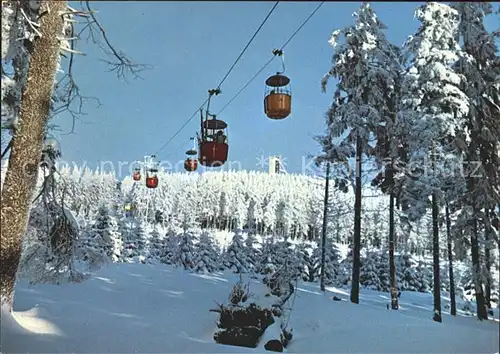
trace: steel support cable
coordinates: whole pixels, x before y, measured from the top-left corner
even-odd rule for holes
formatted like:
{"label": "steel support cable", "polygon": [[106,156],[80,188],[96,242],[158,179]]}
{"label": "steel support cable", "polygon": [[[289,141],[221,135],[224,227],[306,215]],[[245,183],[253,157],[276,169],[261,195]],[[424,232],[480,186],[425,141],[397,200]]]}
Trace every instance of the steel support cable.
{"label": "steel support cable", "polygon": [[208,102],[209,98],[207,98],[203,103],[191,116],[172,136],[164,143],[160,149],[159,148],[155,154],[156,155],[166,147],[182,130],[199,112],[206,104]]}
{"label": "steel support cable", "polygon": [[219,89],[224,82],[227,78],[233,69],[255,38],[269,18],[272,13],[275,9],[279,3],[279,1],[276,1],[276,2],[265,18],[257,29],[254,34],[249,41],[237,58],[226,74],[217,87]]}
{"label": "steel support cable", "polygon": [[177,149],[175,149],[163,157],[165,158],[169,157],[175,154],[176,154],[183,149],[189,150],[188,149],[190,148],[187,146],[192,146],[191,140],[190,142],[184,144],[179,146]]}
{"label": "steel support cable", "polygon": [[275,56],[272,56],[268,61],[246,84],[231,98],[231,100],[226,103],[226,105],[215,115],[219,115],[247,88],[260,73],[274,60]]}
{"label": "steel support cable", "polygon": [[[217,87],[219,90],[221,86],[228,77],[236,65],[248,48],[262,28],[276,8],[280,1],[276,1],[276,2],[264,19],[253,35],[250,39],[237,58],[223,78]],[[174,134],[171,138],[170,137],[155,154],[155,155],[166,147],[182,130],[197,114],[205,105],[209,99],[208,97],[204,102],[192,115]]]}
{"label": "steel support cable", "polygon": [[[265,66],[261,67],[257,73],[253,75],[251,79],[231,98],[228,102],[217,114],[218,115],[228,107],[255,79],[274,59],[277,55],[273,55],[264,65]],[[291,41],[296,35],[314,15],[325,2],[321,2],[315,9],[303,22],[297,29],[289,38],[283,45],[280,49],[281,52]]]}

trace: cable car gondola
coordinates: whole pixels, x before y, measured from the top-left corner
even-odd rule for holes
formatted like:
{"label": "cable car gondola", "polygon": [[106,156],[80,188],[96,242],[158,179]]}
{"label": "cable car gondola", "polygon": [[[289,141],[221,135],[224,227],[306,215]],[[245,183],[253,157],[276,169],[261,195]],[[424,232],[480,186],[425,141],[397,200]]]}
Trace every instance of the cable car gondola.
{"label": "cable car gondola", "polygon": [[212,90],[209,90],[209,98],[205,117],[200,109],[201,125],[201,136],[198,136],[199,148],[199,163],[207,167],[218,167],[223,165],[227,160],[228,155],[227,132],[227,124],[223,121],[215,118],[217,117],[209,113],[210,99],[212,95],[216,95],[220,93],[220,89],[216,89]]}
{"label": "cable car gondola", "polygon": [[283,57],[283,52],[280,50],[273,50],[273,55],[278,55],[282,58],[283,71],[269,77],[265,83],[266,85],[264,103],[264,111],[268,118],[275,120],[283,119],[289,116],[291,112],[291,102],[292,98],[290,80],[287,76],[283,75],[285,68]]}
{"label": "cable car gondola", "polygon": [[[191,158],[191,156],[194,156],[198,154],[198,153],[195,148],[195,147],[192,148],[186,151],[186,155],[188,156],[185,161],[184,163],[184,167],[187,172],[192,172],[197,170],[198,164],[198,160],[195,158]],[[190,139],[194,142],[194,137]]]}
{"label": "cable car gondola", "polygon": [[124,204],[125,216],[127,217],[131,217],[133,214],[135,210],[135,206],[133,202],[127,202]]}
{"label": "cable car gondola", "polygon": [[149,188],[157,188],[159,182],[157,172],[158,174],[158,166],[157,162],[154,161],[155,155],[153,155],[149,158],[150,159],[146,158],[146,179],[145,177],[146,183],[146,187]]}
{"label": "cable car gondola", "polygon": [[134,181],[140,181],[141,179],[141,169],[140,167],[136,167],[135,166],[134,171],[132,176]]}

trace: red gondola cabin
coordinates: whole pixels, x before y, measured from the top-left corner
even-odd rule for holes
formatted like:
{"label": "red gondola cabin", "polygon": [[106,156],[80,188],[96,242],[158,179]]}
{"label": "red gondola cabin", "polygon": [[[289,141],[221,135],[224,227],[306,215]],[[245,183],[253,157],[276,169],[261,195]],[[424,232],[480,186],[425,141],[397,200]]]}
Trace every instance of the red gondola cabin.
{"label": "red gondola cabin", "polygon": [[156,188],[158,185],[158,178],[155,174],[154,176],[147,176],[146,179],[146,187],[151,188]]}
{"label": "red gondola cabin", "polygon": [[133,176],[132,176],[134,181],[140,181],[141,179],[141,173],[140,168],[135,168],[134,173],[133,171]]}
{"label": "red gondola cabin", "polygon": [[156,188],[158,185],[159,180],[157,175],[158,171],[158,167],[156,162],[154,161],[155,157],[153,154],[146,163],[147,168],[146,171],[146,187],[149,188]]}
{"label": "red gondola cabin", "polygon": [[[186,155],[188,156],[186,159],[184,163],[184,167],[187,172],[193,172],[197,170],[198,164],[198,160],[195,158],[191,158],[191,156],[194,156],[198,154],[196,150],[196,146],[193,146],[193,148],[186,151]],[[191,141],[192,139],[194,144],[194,138],[191,138]]]}
{"label": "red gondola cabin", "polygon": [[184,163],[184,167],[186,171],[191,172],[196,171],[198,166],[198,161],[195,159],[187,158]]}
{"label": "red gondola cabin", "polygon": [[218,167],[223,165],[227,160],[229,147],[227,143],[227,136],[225,131],[228,125],[224,121],[216,119],[214,115],[212,119],[208,119],[202,122],[202,132],[201,137],[199,140],[199,163],[207,167]]}

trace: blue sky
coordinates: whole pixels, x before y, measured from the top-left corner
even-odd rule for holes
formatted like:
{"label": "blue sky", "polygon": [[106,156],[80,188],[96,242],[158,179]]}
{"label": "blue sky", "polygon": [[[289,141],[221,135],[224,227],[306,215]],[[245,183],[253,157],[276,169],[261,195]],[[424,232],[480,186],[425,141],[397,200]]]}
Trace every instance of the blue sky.
{"label": "blue sky", "polygon": [[[106,56],[96,45],[82,41],[77,47],[87,55],[78,57],[74,73],[83,95],[99,97],[102,106],[97,107],[90,101],[84,108],[87,115],[76,123],[75,134],[67,135],[57,132],[56,137],[61,143],[64,161],[97,168],[101,161],[111,161],[116,167],[120,161],[130,162],[156,152],[185,122],[206,98],[208,89],[216,87],[275,2],[191,2],[99,2],[92,3],[114,46],[125,53],[136,62],[152,65],[152,69],[142,73],[143,80],[119,81],[100,60]],[[286,157],[285,163],[289,172],[300,173],[308,154],[318,152],[318,145],[312,137],[324,131],[324,114],[331,101],[331,90],[325,94],[321,92],[320,80],[330,67],[332,51],[328,41],[333,30],[353,23],[352,13],[360,6],[360,2],[326,2],[285,49],[286,74],[291,78],[293,96],[292,115],[281,121],[271,121],[263,113],[264,80],[281,68],[278,58],[272,62],[219,117],[228,123],[229,159],[235,168],[239,162],[244,169],[263,170],[256,164],[259,156],[280,155]],[[270,58],[272,49],[281,47],[307,16],[314,10],[319,2],[281,2],[222,86],[222,94],[213,98],[211,112],[217,113],[233,96]],[[418,21],[412,16],[417,3],[393,2],[381,3],[377,2],[372,5],[380,18],[388,27],[387,36],[393,43],[400,44],[418,27]],[[184,153],[200,124],[197,116],[157,155],[158,159],[175,164],[186,157]],[[65,133],[71,130],[71,116],[61,115],[55,121]]]}

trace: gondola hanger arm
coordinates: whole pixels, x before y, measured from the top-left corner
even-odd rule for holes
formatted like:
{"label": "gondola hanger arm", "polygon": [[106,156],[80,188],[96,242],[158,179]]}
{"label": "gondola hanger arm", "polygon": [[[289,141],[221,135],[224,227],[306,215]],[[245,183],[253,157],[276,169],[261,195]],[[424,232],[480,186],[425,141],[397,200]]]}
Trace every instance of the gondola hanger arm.
{"label": "gondola hanger arm", "polygon": [[210,96],[213,96],[214,94],[217,95],[221,93],[221,89],[219,88],[215,88],[217,89],[212,89],[208,90]]}
{"label": "gondola hanger arm", "polygon": [[278,56],[280,57],[282,65],[282,70],[280,73],[278,70],[277,74],[283,74],[285,71],[284,54],[283,50],[281,49],[275,49],[272,51],[273,55]]}

